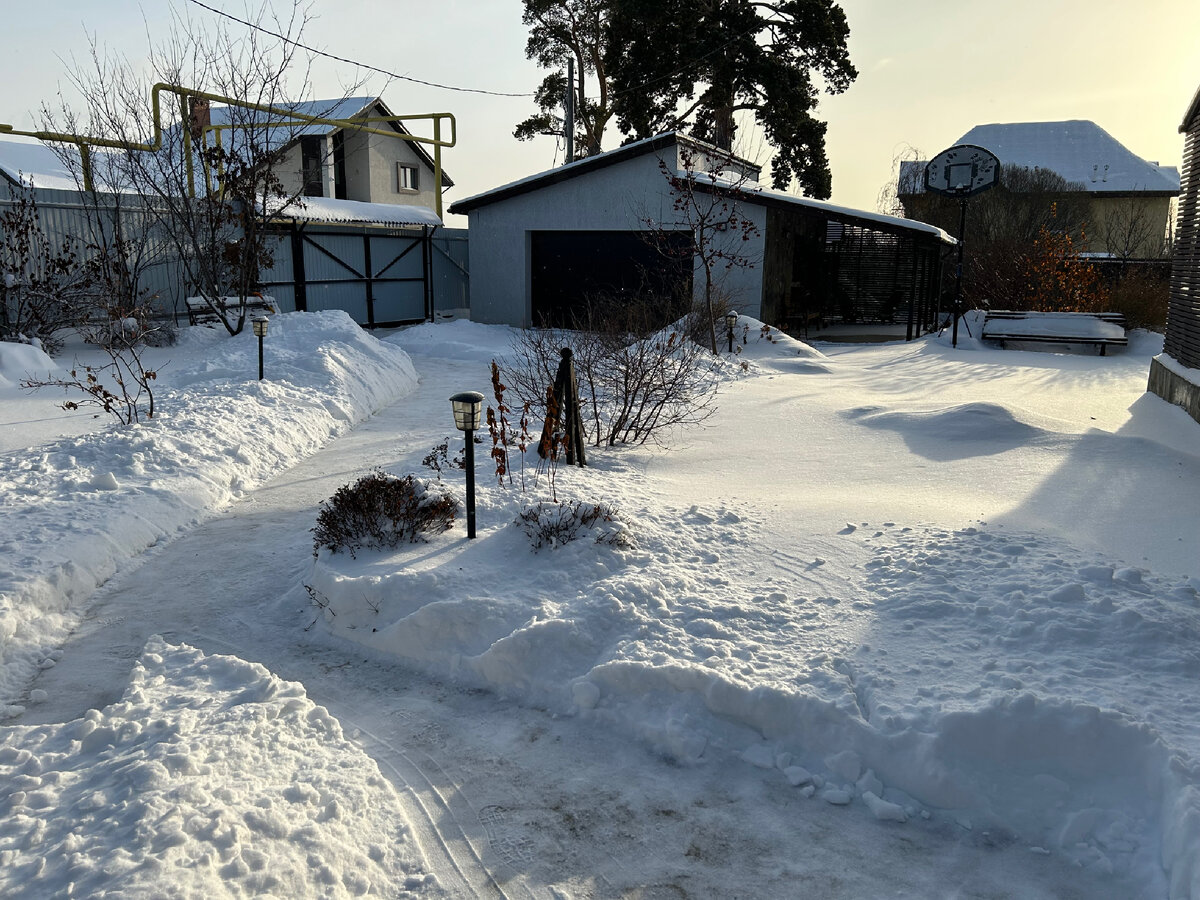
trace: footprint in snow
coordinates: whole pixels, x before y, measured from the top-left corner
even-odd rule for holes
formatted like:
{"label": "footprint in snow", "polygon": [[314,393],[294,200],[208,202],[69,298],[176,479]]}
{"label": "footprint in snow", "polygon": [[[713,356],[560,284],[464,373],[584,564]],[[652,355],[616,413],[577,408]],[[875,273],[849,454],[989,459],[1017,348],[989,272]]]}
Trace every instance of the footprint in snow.
{"label": "footprint in snow", "polygon": [[844,528],[839,531],[838,534],[848,535],[856,531],[858,527],[853,524],[847,523]]}

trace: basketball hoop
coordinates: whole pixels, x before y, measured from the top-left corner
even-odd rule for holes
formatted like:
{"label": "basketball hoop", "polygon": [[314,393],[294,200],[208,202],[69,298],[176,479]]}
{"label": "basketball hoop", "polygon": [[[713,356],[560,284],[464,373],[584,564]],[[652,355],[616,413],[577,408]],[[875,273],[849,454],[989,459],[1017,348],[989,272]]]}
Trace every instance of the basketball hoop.
{"label": "basketball hoop", "polygon": [[931,192],[963,198],[983,192],[999,184],[1000,162],[996,156],[982,147],[964,144],[955,146],[943,151],[927,164],[925,172],[925,188]]}
{"label": "basketball hoop", "polygon": [[925,170],[925,186],[927,191],[958,198],[960,202],[960,218],[958,238],[955,294],[953,314],[952,347],[957,347],[958,325],[962,307],[962,278],[967,198],[995,187],[999,183],[1000,161],[993,153],[977,145],[962,144],[944,150],[928,163]]}

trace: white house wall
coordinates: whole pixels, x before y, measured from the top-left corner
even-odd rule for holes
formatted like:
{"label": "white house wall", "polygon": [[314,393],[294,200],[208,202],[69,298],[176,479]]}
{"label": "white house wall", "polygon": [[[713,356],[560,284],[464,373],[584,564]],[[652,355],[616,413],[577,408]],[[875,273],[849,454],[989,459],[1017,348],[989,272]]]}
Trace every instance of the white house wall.
{"label": "white house wall", "polygon": [[[676,217],[666,181],[655,155],[649,153],[470,210],[471,319],[485,324],[531,325],[530,272],[530,231],[645,231],[655,227],[669,227]],[[729,270],[724,286],[736,308],[753,316],[761,309],[761,260],[766,228],[765,209],[746,205],[741,212],[759,228],[759,236],[747,242],[737,241],[754,263],[754,268]],[[703,276],[698,270],[694,286],[702,297]],[[675,164],[673,147],[666,149],[670,166]]]}
{"label": "white house wall", "polygon": [[[436,208],[436,192],[434,188],[434,173],[427,163],[420,158],[413,142],[369,133],[368,137],[372,151],[369,158],[370,201],[424,206],[431,209]],[[416,191],[399,189],[397,167],[398,162],[417,167],[418,173],[418,187]]]}

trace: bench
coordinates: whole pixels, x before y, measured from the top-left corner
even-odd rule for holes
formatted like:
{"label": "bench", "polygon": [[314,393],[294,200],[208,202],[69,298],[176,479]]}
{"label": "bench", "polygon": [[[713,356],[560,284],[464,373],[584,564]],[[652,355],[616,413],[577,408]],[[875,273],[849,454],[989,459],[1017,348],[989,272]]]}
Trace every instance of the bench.
{"label": "bench", "polygon": [[[212,301],[202,297],[187,297],[185,301],[190,326],[220,324],[220,318],[213,308],[214,303],[224,312],[237,311],[241,302],[238,297],[222,297]],[[257,315],[274,314],[278,311],[272,298],[253,295],[246,298],[246,313],[251,316]]]}
{"label": "bench", "polygon": [[1098,347],[1100,356],[1105,356],[1108,346],[1127,346],[1125,317],[1122,313],[1033,312],[997,310],[986,313],[981,338],[985,340],[996,341],[1003,347],[1006,342],[1029,342],[1075,344],[1091,344]]}

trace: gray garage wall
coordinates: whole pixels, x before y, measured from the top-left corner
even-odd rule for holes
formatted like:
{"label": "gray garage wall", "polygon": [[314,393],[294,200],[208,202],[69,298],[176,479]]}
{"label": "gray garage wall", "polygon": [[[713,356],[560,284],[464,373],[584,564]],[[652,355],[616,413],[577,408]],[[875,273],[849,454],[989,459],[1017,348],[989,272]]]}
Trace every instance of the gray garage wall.
{"label": "gray garage wall", "polygon": [[[530,325],[530,232],[546,230],[648,230],[647,220],[668,224],[676,220],[667,182],[654,154],[649,153],[469,211],[471,287],[471,317],[476,322],[522,326]],[[766,228],[765,209],[747,204],[741,212],[755,223],[760,233],[756,240],[738,243],[754,262],[753,268],[729,270],[725,286],[738,310],[756,316],[761,306],[762,246]],[[693,284],[699,293],[703,290],[703,275],[698,272]],[[667,150],[674,166],[674,147]]]}

